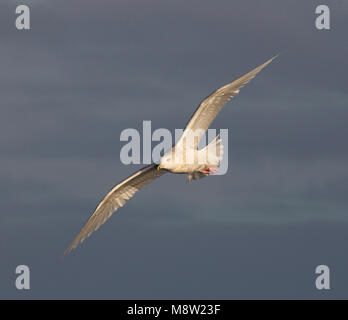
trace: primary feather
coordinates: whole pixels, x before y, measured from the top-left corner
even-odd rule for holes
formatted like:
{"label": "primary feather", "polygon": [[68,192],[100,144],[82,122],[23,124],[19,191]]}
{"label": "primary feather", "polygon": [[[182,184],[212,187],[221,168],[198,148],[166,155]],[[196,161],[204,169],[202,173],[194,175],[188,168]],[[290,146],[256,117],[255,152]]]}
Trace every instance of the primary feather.
{"label": "primary feather", "polygon": [[165,173],[167,171],[161,170],[157,170],[157,165],[150,165],[138,171],[114,187],[105,197],[100,203],[92,215],[85,224],[84,226],[64,254],[68,253],[75,248],[103,224],[116,210],[124,205],[126,201],[133,197],[135,193],[148,184]]}

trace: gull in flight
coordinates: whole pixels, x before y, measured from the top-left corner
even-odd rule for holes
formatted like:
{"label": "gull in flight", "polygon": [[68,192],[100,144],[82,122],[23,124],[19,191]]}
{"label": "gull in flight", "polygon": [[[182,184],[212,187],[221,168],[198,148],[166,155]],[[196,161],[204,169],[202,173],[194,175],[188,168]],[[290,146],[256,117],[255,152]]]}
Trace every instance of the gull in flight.
{"label": "gull in flight", "polygon": [[178,174],[187,174],[188,181],[197,180],[216,172],[222,158],[223,150],[223,146],[218,136],[204,148],[198,150],[198,142],[222,108],[227,102],[239,93],[240,89],[250,81],[259,72],[277,57],[277,55],[256,68],[247,73],[236,80],[227,84],[214,92],[202,101],[194,113],[177,144],[164,154],[159,163],[150,165],[141,169],[114,187],[105,197],[100,203],[74,240],[66,250],[64,254],[66,254],[73,250],[103,224],[117,209],[121,207],[139,190],[157,178],[168,172]]}

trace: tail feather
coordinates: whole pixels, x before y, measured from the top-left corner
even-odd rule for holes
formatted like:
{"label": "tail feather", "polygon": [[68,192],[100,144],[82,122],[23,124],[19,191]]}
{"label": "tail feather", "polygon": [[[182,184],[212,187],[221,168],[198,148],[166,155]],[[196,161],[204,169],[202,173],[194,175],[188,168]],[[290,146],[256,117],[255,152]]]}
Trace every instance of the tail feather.
{"label": "tail feather", "polygon": [[[208,167],[211,168],[215,168],[219,167],[223,154],[223,150],[224,148],[219,134],[208,145],[200,150],[199,151],[199,157],[204,164]],[[193,172],[188,174],[187,177],[188,183],[192,180],[198,180],[207,176],[210,173],[206,173],[198,171],[197,172]]]}
{"label": "tail feather", "polygon": [[215,138],[214,140],[213,140],[204,148],[200,151],[204,152],[204,156],[207,164],[211,167],[216,168],[219,166],[222,159],[224,148],[222,141],[219,133]]}

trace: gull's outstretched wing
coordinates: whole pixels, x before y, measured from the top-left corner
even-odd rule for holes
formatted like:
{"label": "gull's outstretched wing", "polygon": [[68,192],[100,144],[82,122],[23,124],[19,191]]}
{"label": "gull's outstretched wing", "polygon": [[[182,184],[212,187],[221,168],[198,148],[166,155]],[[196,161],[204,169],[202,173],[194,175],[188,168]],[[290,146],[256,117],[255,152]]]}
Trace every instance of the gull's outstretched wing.
{"label": "gull's outstretched wing", "polygon": [[92,215],[85,224],[80,232],[64,253],[67,254],[75,248],[103,224],[116,210],[124,205],[126,201],[130,199],[136,192],[166,172],[165,170],[157,170],[157,165],[151,165],[141,169],[114,187],[100,203]]}
{"label": "gull's outstretched wing", "polygon": [[250,81],[259,72],[277,57],[277,55],[256,68],[234,81],[226,85],[215,91],[201,102],[201,103],[186,126],[182,136],[179,141],[177,145],[183,142],[185,137],[187,137],[194,132],[195,137],[194,144],[193,148],[197,148],[200,139],[204,133],[209,127],[211,123],[215,118],[225,104],[231,99],[238,94],[240,89]]}

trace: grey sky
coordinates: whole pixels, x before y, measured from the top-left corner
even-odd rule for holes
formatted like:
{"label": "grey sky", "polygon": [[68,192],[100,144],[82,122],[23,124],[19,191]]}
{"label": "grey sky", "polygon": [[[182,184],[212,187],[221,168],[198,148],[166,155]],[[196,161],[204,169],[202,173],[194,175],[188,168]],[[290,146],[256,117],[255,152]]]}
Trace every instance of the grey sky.
{"label": "grey sky", "polygon": [[[314,26],[316,1],[253,1],[249,0],[223,1],[27,1],[2,1],[0,5],[0,86],[1,90],[0,143],[0,190],[2,195],[0,205],[0,298],[347,298],[348,266],[346,239],[348,228],[348,150],[346,140],[348,133],[348,94],[346,77],[348,49],[347,30],[348,3],[343,1],[326,1],[331,10],[331,31],[318,31]],[[281,51],[280,56],[228,103],[214,122],[212,128],[229,128],[229,170],[227,174],[187,184],[184,176],[166,175],[140,192],[79,248],[64,260],[60,259],[62,253],[102,198],[112,186],[140,167],[122,165],[119,158],[121,130],[128,128],[141,129],[143,120],[152,120],[152,130],[162,127],[172,130],[183,127],[201,100],[212,91],[262,63]],[[32,290],[20,293],[14,288],[15,266],[26,263],[32,269]],[[319,264],[328,264],[332,273],[332,289],[328,292],[316,291],[314,269]],[[31,11],[31,31],[17,31],[14,25],[16,4],[29,4]]]}

